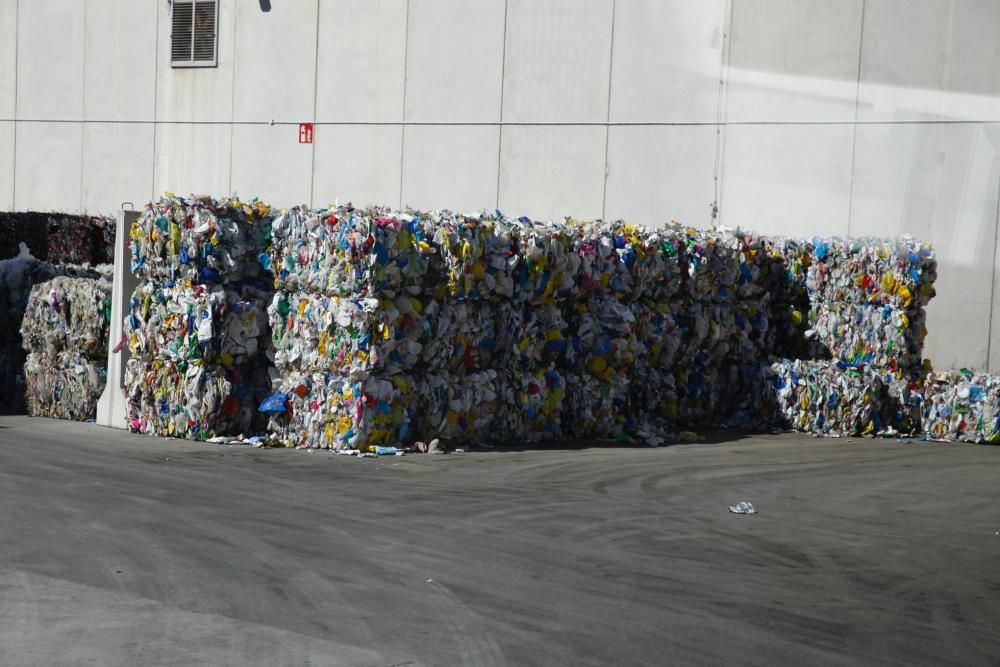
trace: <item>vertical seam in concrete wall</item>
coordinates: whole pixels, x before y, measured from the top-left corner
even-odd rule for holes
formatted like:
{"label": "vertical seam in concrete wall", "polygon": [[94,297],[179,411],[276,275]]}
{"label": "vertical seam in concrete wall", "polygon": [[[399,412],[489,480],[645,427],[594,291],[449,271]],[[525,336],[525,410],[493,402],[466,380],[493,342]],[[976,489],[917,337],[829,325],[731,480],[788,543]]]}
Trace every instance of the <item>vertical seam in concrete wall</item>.
{"label": "vertical seam in concrete wall", "polygon": [[154,74],[153,121],[151,129],[153,134],[152,139],[151,171],[150,194],[150,201],[157,200],[156,185],[156,136],[158,105],[158,87],[159,65],[159,23],[160,11],[157,7],[155,16],[154,57]]}
{"label": "vertical seam in concrete wall", "polygon": [[408,71],[408,46],[409,28],[410,0],[407,0],[406,5],[405,27],[404,40],[404,73],[402,105],[401,132],[400,161],[399,194],[399,208],[402,209],[403,205],[403,189],[405,166],[404,162],[405,154],[406,114],[407,87]]}
{"label": "vertical seam in concrete wall", "polygon": [[990,300],[986,357],[986,366],[987,372],[994,372],[995,370],[992,364],[991,354],[992,342],[993,321],[995,306],[995,297],[997,274],[997,258],[998,240],[1000,240],[1000,175],[998,175],[997,204],[994,229],[994,238],[992,258],[991,284],[990,289]]}
{"label": "vertical seam in concrete wall", "polygon": [[504,0],[505,8],[503,32],[501,69],[499,114],[498,133],[497,174],[496,183],[496,204],[495,208],[499,210],[501,178],[502,154],[503,116],[504,93],[505,81],[506,47],[509,0]]}
{"label": "vertical seam in concrete wall", "polygon": [[[315,123],[317,119],[318,99],[318,60],[319,38],[321,14],[321,7],[320,0],[316,0],[316,19],[314,61],[314,76],[312,122]],[[314,125],[314,131],[313,142],[310,146],[311,153],[310,176],[309,203],[310,207],[314,207],[315,177],[316,138]]]}
{"label": "vertical seam in concrete wall", "polygon": [[718,227],[722,206],[722,188],[724,176],[728,94],[728,76],[729,56],[732,32],[732,0],[723,0],[723,12],[720,28],[721,33],[719,87],[717,101],[715,163],[713,177],[715,198],[712,204],[711,218],[713,227]]}
{"label": "vertical seam in concrete wall", "polygon": [[17,152],[18,114],[18,86],[19,82],[18,71],[19,49],[19,36],[20,32],[19,21],[19,10],[20,0],[15,0],[15,38],[14,43],[15,51],[14,74],[14,99],[13,132],[12,169],[11,175],[12,179],[11,190],[11,208],[17,211],[16,200]]}
{"label": "vertical seam in concrete wall", "polygon": [[609,55],[609,66],[608,85],[607,89],[608,95],[606,111],[604,167],[602,194],[602,209],[601,218],[604,219],[606,215],[606,201],[607,185],[609,174],[609,166],[608,162],[609,150],[610,122],[610,114],[612,95],[613,61],[614,49],[615,18],[616,8],[616,0],[612,0],[611,29]]}
{"label": "vertical seam in concrete wall", "polygon": [[79,197],[78,212],[83,212],[84,192],[84,151],[86,119],[86,62],[87,30],[87,0],[83,0],[83,19],[81,28],[83,35],[82,43],[81,86],[81,101],[80,144],[81,152],[79,168],[80,172],[79,181]]}
{"label": "vertical seam in concrete wall", "polygon": [[[231,63],[232,71],[231,93],[230,116],[230,131],[229,172],[228,174],[229,182],[228,190],[231,197],[233,193],[233,165],[235,129],[235,95],[237,75],[237,32],[239,23],[238,14],[239,0],[233,3],[232,41],[234,45],[232,51]],[[218,58],[218,46],[216,46],[217,53]]]}
{"label": "vertical seam in concrete wall", "polygon": [[855,102],[852,129],[852,140],[851,167],[849,187],[847,233],[849,237],[853,215],[853,192],[855,179],[857,134],[859,114],[860,86],[862,71],[862,64],[866,7],[866,0],[862,0],[859,36],[858,59],[856,83]]}

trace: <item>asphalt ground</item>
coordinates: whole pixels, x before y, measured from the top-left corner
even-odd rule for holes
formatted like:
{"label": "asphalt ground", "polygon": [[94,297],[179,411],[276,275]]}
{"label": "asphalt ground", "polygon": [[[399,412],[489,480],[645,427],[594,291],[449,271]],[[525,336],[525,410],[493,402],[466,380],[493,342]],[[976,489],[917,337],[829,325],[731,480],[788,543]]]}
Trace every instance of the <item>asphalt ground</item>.
{"label": "asphalt ground", "polygon": [[[596,447],[356,459],[319,452],[259,449],[147,438],[95,426],[21,417],[2,417],[0,426],[0,665],[494,665],[855,664],[1000,665],[1000,447],[724,434],[714,442],[658,448]],[[727,513],[727,506],[746,498],[760,511],[752,517]]]}

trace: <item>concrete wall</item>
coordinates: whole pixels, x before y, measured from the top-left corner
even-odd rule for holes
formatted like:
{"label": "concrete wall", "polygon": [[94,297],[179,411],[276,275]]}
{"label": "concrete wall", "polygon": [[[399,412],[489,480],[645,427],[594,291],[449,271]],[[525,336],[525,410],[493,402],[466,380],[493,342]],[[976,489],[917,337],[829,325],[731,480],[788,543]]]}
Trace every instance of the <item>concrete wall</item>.
{"label": "concrete wall", "polygon": [[[535,216],[620,217],[652,225],[673,219],[704,228],[716,223],[786,234],[913,234],[936,244],[941,262],[939,295],[930,308],[928,353],[937,365],[1000,369],[1000,344],[990,345],[991,331],[1000,331],[1000,255],[997,250],[1000,126],[1000,5],[994,0],[369,0],[221,1],[218,68],[170,69],[167,0],[0,0],[0,208],[112,212],[125,200],[140,203],[164,191],[252,195],[283,205],[334,201],[475,209],[498,206],[507,212]],[[315,144],[297,144],[297,123],[316,122]]]}

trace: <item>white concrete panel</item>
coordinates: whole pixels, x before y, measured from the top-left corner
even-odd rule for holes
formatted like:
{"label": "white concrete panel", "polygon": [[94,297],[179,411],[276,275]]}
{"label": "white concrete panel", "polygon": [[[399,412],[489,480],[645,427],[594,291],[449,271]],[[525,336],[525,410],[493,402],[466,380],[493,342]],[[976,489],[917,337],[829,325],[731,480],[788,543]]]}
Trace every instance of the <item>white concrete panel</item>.
{"label": "white concrete panel", "polygon": [[407,0],[324,0],[320,5],[320,36],[318,63],[316,119],[320,122],[339,121],[401,121],[403,117],[403,98],[406,57]]}
{"label": "white concrete panel", "polygon": [[993,274],[993,292],[991,310],[992,323],[988,331],[989,338],[988,349],[988,371],[995,374],[1000,373],[1000,211],[998,211],[997,224],[997,230],[998,238],[994,239],[995,251]]}
{"label": "white concrete panel", "polygon": [[731,126],[727,128],[723,168],[720,224],[731,227],[740,227],[770,234],[805,236],[820,235],[845,235],[848,227],[851,166],[852,129],[850,125],[821,126],[777,125],[773,126]]}
{"label": "white concrete panel", "polygon": [[603,122],[607,120],[610,70],[613,2],[609,0],[509,0],[507,23],[506,57],[504,75],[503,118],[504,122]]}
{"label": "white concrete panel", "polygon": [[306,122],[313,119],[314,107],[317,24],[317,2],[300,1],[296,2],[273,2],[269,11],[263,12],[258,2],[236,2],[235,65],[233,116],[234,121],[293,121]]}
{"label": "white concrete panel", "polygon": [[33,120],[78,120],[82,117],[84,45],[84,0],[33,0],[17,3],[18,36],[17,74],[18,118]]}
{"label": "white concrete panel", "polygon": [[420,208],[445,208],[461,211],[475,211],[495,208],[497,200],[497,165],[499,128],[495,126],[410,126],[405,129],[404,138],[402,192],[402,204]]}
{"label": "white concrete panel", "polygon": [[80,123],[47,122],[41,123],[21,121],[16,124],[17,160],[15,178],[15,194],[14,209],[21,210],[79,212],[81,201],[81,169],[82,129]]}
{"label": "white concrete panel", "polygon": [[593,219],[602,217],[605,165],[606,128],[589,126],[513,126],[503,128],[500,168],[500,209],[508,214],[516,216],[526,215],[533,218],[560,220],[566,216],[584,219]]}
{"label": "white concrete panel", "polygon": [[83,114],[85,119],[138,121],[153,119],[156,73],[156,50],[150,46],[156,41],[157,3],[136,2],[128,0],[87,0],[85,21],[86,41],[85,45],[84,102]]}
{"label": "white concrete panel", "polygon": [[711,227],[711,205],[714,199],[715,128],[700,126],[635,126],[609,128],[608,171],[605,211],[606,219],[623,219],[629,222],[654,226],[661,226],[674,220],[699,228]]}
{"label": "white concrete panel", "polygon": [[949,119],[1000,120],[1000,15],[1000,4],[992,0],[960,0],[949,2],[937,0],[867,0],[859,98],[859,118],[867,120],[945,118]]}
{"label": "white concrete panel", "polygon": [[730,55],[727,74],[728,88],[727,118],[731,121],[850,121],[854,119],[863,0],[733,0]]}
{"label": "white concrete panel", "polygon": [[150,124],[122,123],[89,123],[84,126],[83,149],[82,210],[88,213],[112,215],[119,211],[123,202],[131,201],[138,209],[155,195],[152,191],[154,126]]}
{"label": "white concrete panel", "polygon": [[18,26],[17,15],[17,2],[1,2],[0,7],[0,119],[13,119],[15,114],[16,88],[17,35]]}
{"label": "white concrete panel", "polygon": [[8,211],[14,209],[14,187],[15,171],[14,164],[15,156],[14,151],[15,129],[15,123],[10,121],[0,121],[0,210]]}
{"label": "white concrete panel", "polygon": [[698,122],[715,121],[719,84],[724,4],[722,0],[691,2],[687,0],[617,0],[615,6],[612,64],[610,118],[612,122]]}
{"label": "white concrete panel", "polygon": [[406,64],[406,120],[424,122],[497,122],[500,118],[500,100],[502,81],[505,0],[410,0],[409,7]]}
{"label": "white concrete panel", "polygon": [[154,175],[154,193],[158,196],[166,191],[181,195],[197,194],[201,195],[224,196],[230,194],[231,136],[232,128],[227,125],[201,124],[157,124],[155,134]]}
{"label": "white concrete panel", "polygon": [[315,164],[313,174],[313,204],[317,206],[327,205],[336,201],[345,202],[350,201],[359,206],[373,204],[398,206],[400,202],[400,177],[403,128],[398,125],[342,125],[318,127],[315,139]]}
{"label": "white concrete panel", "polygon": [[[245,200],[257,197],[275,206],[286,207],[309,202],[313,145],[298,143],[298,127],[294,125],[236,125],[233,130],[232,191]],[[319,137],[319,130],[313,137]]]}
{"label": "white concrete panel", "polygon": [[[232,120],[234,88],[234,51],[236,39],[236,0],[220,0],[219,13],[217,24],[217,47],[218,65],[214,67],[176,68],[170,66],[170,47],[171,17],[169,4],[158,1],[158,29],[156,119],[160,121],[194,121],[227,122]],[[237,93],[254,100],[267,96],[270,92],[262,88],[252,88]]]}
{"label": "white concrete panel", "polygon": [[994,258],[998,188],[1000,180],[1000,129],[990,125],[870,125],[858,127],[850,233],[854,235],[910,235],[934,244],[939,262],[938,295],[928,307],[927,354],[938,367],[985,367]]}

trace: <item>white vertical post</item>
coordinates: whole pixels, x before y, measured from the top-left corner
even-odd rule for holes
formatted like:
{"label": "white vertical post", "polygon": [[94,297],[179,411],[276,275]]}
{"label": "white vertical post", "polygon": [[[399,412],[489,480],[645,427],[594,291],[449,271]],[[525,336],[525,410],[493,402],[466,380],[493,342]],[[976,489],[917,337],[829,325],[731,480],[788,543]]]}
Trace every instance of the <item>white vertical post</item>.
{"label": "white vertical post", "polygon": [[118,352],[114,352],[122,337],[124,319],[127,315],[128,303],[138,282],[130,268],[131,256],[129,250],[130,230],[132,222],[141,215],[139,211],[122,210],[118,216],[115,240],[114,267],[107,369],[107,382],[104,392],[98,401],[96,423],[100,425],[123,429],[127,427],[127,414],[125,397],[123,392],[125,367],[129,357],[129,347],[125,346]]}

